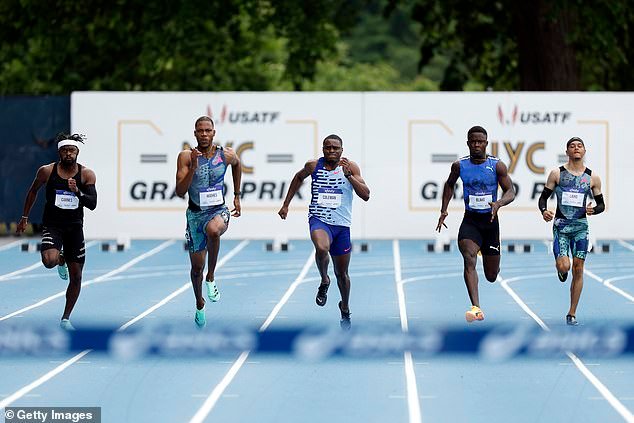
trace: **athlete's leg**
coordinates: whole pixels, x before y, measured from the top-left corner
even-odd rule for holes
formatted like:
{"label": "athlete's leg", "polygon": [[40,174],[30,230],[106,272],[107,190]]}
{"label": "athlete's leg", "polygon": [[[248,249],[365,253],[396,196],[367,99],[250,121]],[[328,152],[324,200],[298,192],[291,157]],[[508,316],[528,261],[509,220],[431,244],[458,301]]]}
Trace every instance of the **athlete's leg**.
{"label": "athlete's leg", "polygon": [[41,259],[44,266],[49,269],[61,264],[65,264],[60,259],[60,251],[63,244],[63,240],[61,231],[55,228],[45,227],[43,230],[40,246],[41,246]]}
{"label": "athlete's leg", "polygon": [[205,301],[202,292],[202,287],[203,273],[205,265],[205,260],[206,250],[195,252],[190,252],[189,254],[191,266],[190,275],[191,280],[196,301],[196,306],[199,311],[205,306]]}
{"label": "athlete's leg", "polygon": [[492,283],[496,281],[500,270],[500,257],[502,257],[498,254],[496,255],[482,255],[483,261],[483,265],[485,276],[488,281]]}
{"label": "athlete's leg", "polygon": [[205,232],[207,237],[208,267],[206,278],[208,282],[214,281],[214,275],[219,251],[221,234],[224,234],[228,227],[229,217],[228,211],[223,211],[208,222],[205,228]]}
{"label": "athlete's leg", "polygon": [[351,283],[348,271],[351,254],[346,254],[333,256],[333,262],[335,275],[337,280],[337,284],[341,295],[341,304],[340,308],[342,312],[349,313],[349,300]]}
{"label": "athlete's leg", "polygon": [[473,305],[479,307],[478,277],[476,270],[477,254],[480,248],[476,242],[470,239],[463,239],[458,242],[459,249],[463,257],[464,273],[464,279],[470,300]]}
{"label": "athlete's leg", "polygon": [[72,311],[76,303],[81,291],[82,274],[84,263],[70,261],[68,262],[69,282],[66,292],[66,301],[62,319],[69,319]]}
{"label": "athlete's leg", "polygon": [[576,316],[576,311],[580,298],[581,293],[583,288],[583,278],[584,266],[585,260],[577,257],[573,257],[572,276],[572,281],[570,289],[570,307],[567,315]]}

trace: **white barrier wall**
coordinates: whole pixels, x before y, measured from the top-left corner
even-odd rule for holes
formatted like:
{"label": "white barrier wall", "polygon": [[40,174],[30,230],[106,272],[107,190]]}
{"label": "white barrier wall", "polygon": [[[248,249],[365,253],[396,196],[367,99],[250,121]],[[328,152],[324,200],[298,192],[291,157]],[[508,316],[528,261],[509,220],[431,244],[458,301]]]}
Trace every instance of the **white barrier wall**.
{"label": "white barrier wall", "polygon": [[[574,135],[583,138],[587,147],[586,164],[601,177],[608,211],[590,219],[592,233],[598,238],[634,238],[634,226],[627,220],[632,201],[627,195],[627,163],[634,124],[628,113],[634,109],[633,93],[211,93],[127,93],[77,92],[71,96],[72,131],[88,135],[79,161],[96,171],[99,202],[96,212],[86,211],[86,236],[93,238],[110,238],[123,234],[138,238],[182,237],[184,232],[186,201],[174,195],[177,154],[186,144],[195,145],[193,126],[198,116],[211,115],[216,123],[216,141],[239,152],[243,166],[242,191],[243,216],[232,220],[226,237],[239,238],[307,237],[308,178],[300,191],[302,198],[295,198],[286,222],[276,216],[291,178],[307,160],[321,156],[321,142],[328,134],[335,133],[344,139],[344,155],[359,164],[372,193],[369,203],[355,198],[352,234],[354,238],[433,238],[439,211],[443,184],[449,173],[451,162],[468,153],[465,134],[472,125],[483,125],[489,133],[489,151],[505,161],[518,191],[515,202],[500,211],[502,238],[550,238],[550,225],[541,220],[536,203],[549,170],[565,162],[565,142]],[[451,238],[456,236],[463,210],[460,188],[446,218]],[[225,180],[228,186],[227,205],[232,205],[232,179],[229,171]]]}

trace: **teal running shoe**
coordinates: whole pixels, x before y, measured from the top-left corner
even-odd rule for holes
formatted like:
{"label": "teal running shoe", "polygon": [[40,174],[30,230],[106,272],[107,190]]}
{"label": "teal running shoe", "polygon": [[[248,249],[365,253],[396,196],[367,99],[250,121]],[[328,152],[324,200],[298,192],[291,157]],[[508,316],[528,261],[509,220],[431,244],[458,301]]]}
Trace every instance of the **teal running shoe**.
{"label": "teal running shoe", "polygon": [[220,293],[215,282],[216,281],[205,281],[207,291],[207,295],[209,299],[213,302],[218,302],[220,298]]}
{"label": "teal running shoe", "polygon": [[63,280],[67,280],[68,278],[68,267],[66,262],[64,259],[63,252],[60,252],[60,260],[63,260],[64,262],[63,264],[59,264],[57,267],[58,274],[61,279]]}
{"label": "teal running shoe", "polygon": [[204,328],[206,325],[205,307],[203,307],[203,308],[199,310],[197,309],[195,313],[195,323],[198,327],[199,328]]}
{"label": "teal running shoe", "polygon": [[61,328],[66,331],[75,331],[75,329],[71,323],[69,319],[62,319],[60,322],[60,328]]}

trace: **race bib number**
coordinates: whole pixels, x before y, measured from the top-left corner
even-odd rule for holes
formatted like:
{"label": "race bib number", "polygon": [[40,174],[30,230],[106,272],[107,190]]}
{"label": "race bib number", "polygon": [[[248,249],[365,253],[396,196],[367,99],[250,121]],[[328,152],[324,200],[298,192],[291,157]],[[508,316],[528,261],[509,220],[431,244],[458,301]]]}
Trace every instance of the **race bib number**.
{"label": "race bib number", "polygon": [[584,205],[584,197],[585,197],[584,193],[568,192],[564,191],[562,194],[562,205],[566,206],[583,207]]}
{"label": "race bib number", "polygon": [[488,194],[484,195],[469,195],[469,208],[476,210],[482,210],[491,208],[489,203],[493,201],[492,198],[492,194]]}
{"label": "race bib number", "polygon": [[74,193],[70,191],[60,190],[56,190],[55,201],[55,206],[61,209],[70,210],[79,208],[79,199]]}
{"label": "race bib number", "polygon": [[324,188],[319,188],[317,202],[320,206],[332,208],[336,208],[340,206],[342,201],[342,189]]}
{"label": "race bib number", "polygon": [[224,200],[222,190],[222,183],[213,187],[207,188],[199,193],[200,197],[199,196],[200,201],[199,203],[201,207],[207,207],[219,205],[223,204]]}

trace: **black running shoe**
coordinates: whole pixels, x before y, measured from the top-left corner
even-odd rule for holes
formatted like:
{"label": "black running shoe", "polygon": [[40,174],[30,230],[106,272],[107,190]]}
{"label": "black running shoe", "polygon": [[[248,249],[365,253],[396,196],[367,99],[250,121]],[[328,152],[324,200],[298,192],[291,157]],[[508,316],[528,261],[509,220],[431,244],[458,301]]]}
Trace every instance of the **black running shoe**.
{"label": "black running shoe", "polygon": [[566,281],[568,276],[568,272],[557,272],[557,275],[559,279],[561,282],[565,282]]}
{"label": "black running shoe", "polygon": [[323,306],[326,304],[327,300],[327,293],[329,286],[329,284],[320,284],[316,297],[316,304],[319,306]]}
{"label": "black running shoe", "polygon": [[351,314],[350,311],[346,312],[345,313],[342,309],[342,303],[341,300],[338,304],[341,313],[341,317],[340,326],[343,330],[350,330],[351,326],[351,322],[350,317]]}
{"label": "black running shoe", "polygon": [[571,326],[575,326],[579,325],[579,324],[576,319],[576,317],[572,315],[566,315],[566,324]]}

